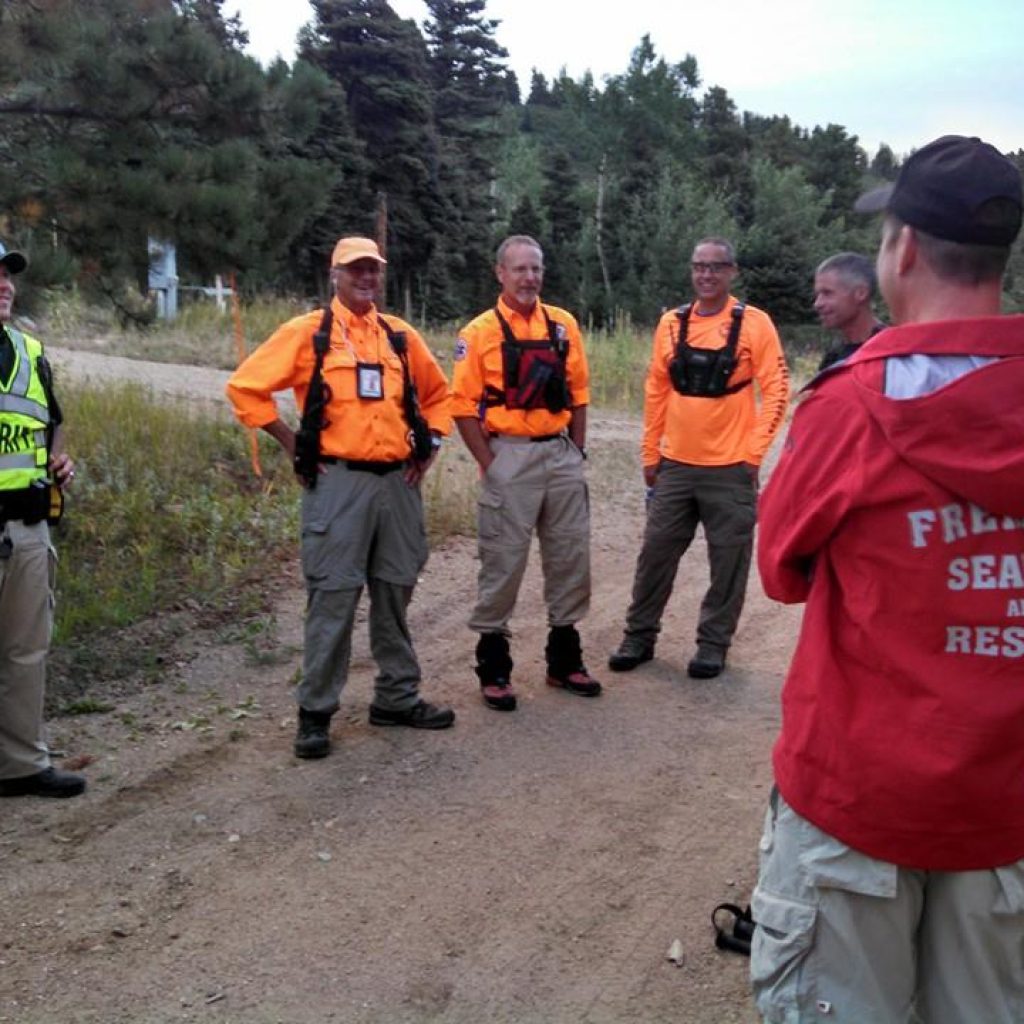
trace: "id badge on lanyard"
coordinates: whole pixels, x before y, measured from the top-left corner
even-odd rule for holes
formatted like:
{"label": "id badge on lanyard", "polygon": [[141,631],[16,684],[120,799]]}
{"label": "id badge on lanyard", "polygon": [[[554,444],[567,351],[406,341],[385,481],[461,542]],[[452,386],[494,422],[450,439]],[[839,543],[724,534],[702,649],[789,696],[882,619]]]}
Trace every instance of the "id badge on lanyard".
{"label": "id badge on lanyard", "polygon": [[356,366],[357,382],[357,395],[360,399],[369,400],[380,400],[384,399],[383,384],[383,368],[381,363],[367,363],[357,362]]}

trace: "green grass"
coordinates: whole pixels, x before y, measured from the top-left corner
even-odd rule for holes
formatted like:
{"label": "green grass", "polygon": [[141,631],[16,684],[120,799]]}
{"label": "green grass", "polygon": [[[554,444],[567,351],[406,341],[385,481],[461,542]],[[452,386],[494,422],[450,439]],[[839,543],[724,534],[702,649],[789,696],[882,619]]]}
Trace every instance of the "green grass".
{"label": "green grass", "polygon": [[[163,643],[197,624],[239,634],[251,648],[253,661],[266,659],[275,639],[268,623],[283,572],[297,565],[300,492],[284,454],[265,434],[259,442],[264,478],[252,474],[247,435],[228,419],[179,402],[159,401],[138,385],[67,386],[62,394],[69,448],[78,465],[75,486],[69,491],[65,519],[54,532],[59,555],[55,677],[65,681],[65,704],[93,678],[140,672],[154,682],[164,674]],[[475,466],[457,441],[446,447],[424,484],[427,529],[433,544],[455,533],[471,533],[475,520]],[[164,612],[166,620],[151,641],[141,640],[130,629]]]}
{"label": "green grass", "polygon": [[251,475],[243,433],[228,421],[207,416],[179,403],[155,402],[146,390],[132,384],[97,388],[67,388],[62,398],[68,429],[68,445],[79,466],[75,486],[68,494],[67,515],[57,534],[61,558],[56,642],[79,642],[100,630],[128,625],[155,612],[200,606],[207,618],[254,611],[262,602],[252,596],[253,585],[265,579],[268,567],[289,554],[297,529],[297,499],[284,458],[266,457],[264,480]]}

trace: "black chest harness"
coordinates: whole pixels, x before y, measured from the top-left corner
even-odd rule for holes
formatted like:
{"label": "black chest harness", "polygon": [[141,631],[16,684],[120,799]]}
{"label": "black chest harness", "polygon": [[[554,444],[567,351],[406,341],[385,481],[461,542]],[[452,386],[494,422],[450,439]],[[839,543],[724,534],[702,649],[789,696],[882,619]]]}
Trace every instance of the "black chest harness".
{"label": "black chest harness", "polygon": [[567,381],[566,364],[570,344],[564,326],[551,320],[542,306],[548,336],[545,340],[520,340],[515,337],[509,325],[498,309],[494,310],[502,330],[503,340],[501,348],[503,372],[503,389],[486,386],[483,403],[487,407],[502,405],[509,409],[529,410],[543,408],[553,413],[562,412],[570,406],[570,394]]}
{"label": "black chest harness", "polygon": [[[328,305],[324,310],[320,325],[313,337],[315,363],[301,418],[300,427],[296,434],[294,462],[295,472],[309,489],[315,488],[321,458],[320,447],[320,433],[328,424],[326,409],[332,397],[330,388],[323,376],[323,363],[329,349],[333,318],[331,309]],[[393,350],[401,362],[403,378],[403,414],[409,429],[411,456],[417,462],[427,462],[433,451],[432,436],[428,425],[421,412],[417,391],[409,369],[407,340],[405,331],[396,331],[379,315],[376,320],[387,336]]]}
{"label": "black chest harness", "polygon": [[676,391],[685,396],[715,398],[736,393],[752,383],[750,378],[730,386],[728,382],[738,364],[737,351],[745,305],[739,302],[732,308],[730,325],[725,346],[718,349],[708,349],[690,346],[686,341],[692,304],[681,306],[676,313],[679,323],[679,332],[673,357],[668,367],[670,379]]}

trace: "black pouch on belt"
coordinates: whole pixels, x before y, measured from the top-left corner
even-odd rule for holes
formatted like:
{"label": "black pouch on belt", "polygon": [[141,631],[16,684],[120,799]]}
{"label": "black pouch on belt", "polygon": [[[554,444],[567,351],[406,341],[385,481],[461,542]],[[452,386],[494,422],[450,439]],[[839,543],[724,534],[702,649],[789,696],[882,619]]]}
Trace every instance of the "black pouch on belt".
{"label": "black pouch on belt", "polygon": [[56,485],[39,481],[21,490],[0,495],[0,511],[4,520],[22,520],[25,525],[34,525],[42,521],[57,522],[60,518],[63,507],[63,494]]}

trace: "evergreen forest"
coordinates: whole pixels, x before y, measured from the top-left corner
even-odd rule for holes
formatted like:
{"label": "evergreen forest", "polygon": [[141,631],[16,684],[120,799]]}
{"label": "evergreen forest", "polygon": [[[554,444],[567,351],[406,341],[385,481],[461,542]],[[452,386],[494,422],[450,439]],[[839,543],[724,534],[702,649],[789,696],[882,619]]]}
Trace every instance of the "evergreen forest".
{"label": "evergreen forest", "polygon": [[[877,226],[850,212],[860,190],[897,174],[900,160],[887,145],[868,155],[842,124],[799,126],[782,113],[769,116],[739,111],[724,85],[703,81],[697,55],[672,63],[649,36],[637,40],[627,67],[597,82],[591,74],[517,81],[482,0],[425,0],[430,15],[422,26],[397,16],[385,0],[312,0],[313,19],[300,33],[296,60],[264,67],[245,54],[246,33],[219,0],[4,0],[0,8],[0,236],[33,256],[35,285],[74,285],[128,309],[141,304],[147,281],[147,237],[175,241],[182,282],[207,283],[217,273],[234,272],[246,292],[324,296],[329,251],[339,234],[387,234],[387,306],[426,324],[463,318],[494,301],[493,256],[496,243],[509,232],[534,235],[544,246],[547,268],[545,298],[596,324],[653,322],[664,307],[686,298],[688,254],[696,239],[711,234],[732,238],[740,256],[743,295],[785,324],[813,321],[809,290],[816,262],[843,248],[874,252]],[[1010,308],[1024,308],[1024,263],[1019,243],[1006,283]],[[1024,169],[1024,150],[1012,155]]]}

